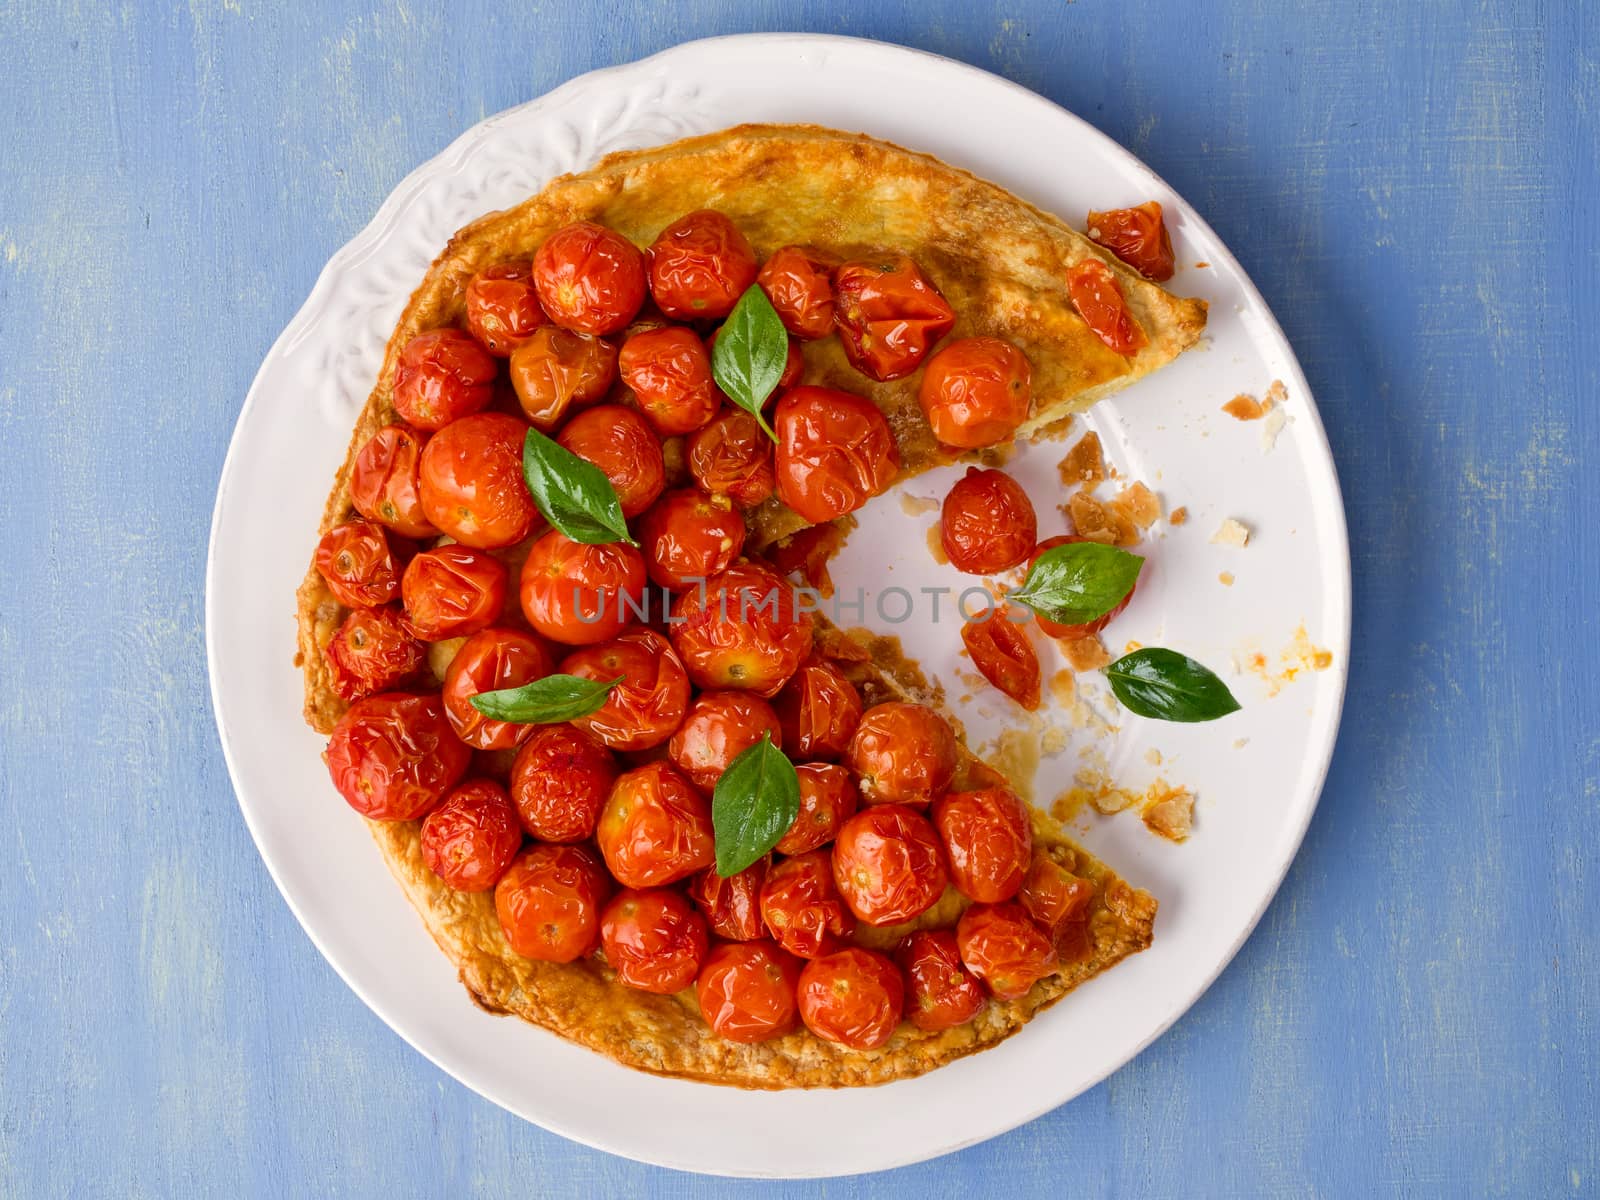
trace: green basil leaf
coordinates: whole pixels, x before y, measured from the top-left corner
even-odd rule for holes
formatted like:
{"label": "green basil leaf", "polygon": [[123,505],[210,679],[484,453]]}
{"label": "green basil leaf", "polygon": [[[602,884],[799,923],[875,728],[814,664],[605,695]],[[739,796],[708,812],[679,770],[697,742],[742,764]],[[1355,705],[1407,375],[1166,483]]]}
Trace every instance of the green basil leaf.
{"label": "green basil leaf", "polygon": [[551,525],[576,543],[603,544],[620,541],[637,545],[630,535],[616,491],[602,470],[576,455],[537,430],[529,428],[523,447],[523,477],[536,506]]}
{"label": "green basil leaf", "polygon": [[714,790],[712,810],[717,874],[725,878],[745,869],[769,852],[791,827],[799,813],[800,799],[797,772],[788,758],[773,744],[769,733],[764,733],[762,740],[740,753],[720,776]]}
{"label": "green basil leaf", "polygon": [[1095,620],[1117,607],[1133,588],[1144,563],[1141,556],[1098,542],[1077,542],[1053,547],[1040,556],[1030,569],[1022,587],[1008,593],[1005,599],[1021,603],[1051,621],[1066,625],[1081,625]]}
{"label": "green basil leaf", "polygon": [[1205,666],[1175,651],[1158,647],[1146,647],[1129,653],[1105,668],[1112,690],[1123,706],[1137,715],[1154,719],[1188,723],[1214,720],[1239,710],[1240,706],[1224,682]]}
{"label": "green basil leaf", "polygon": [[624,677],[603,681],[562,674],[551,674],[523,686],[480,693],[470,697],[470,704],[490,719],[522,724],[547,724],[563,722],[592,713],[603,705],[609,693]]}
{"label": "green basil leaf", "polygon": [[765,432],[776,442],[776,436],[763,413],[763,407],[781,379],[788,355],[788,336],[781,320],[763,289],[757,284],[752,284],[741,297],[717,334],[712,355],[712,372],[717,385],[735,404],[755,416]]}

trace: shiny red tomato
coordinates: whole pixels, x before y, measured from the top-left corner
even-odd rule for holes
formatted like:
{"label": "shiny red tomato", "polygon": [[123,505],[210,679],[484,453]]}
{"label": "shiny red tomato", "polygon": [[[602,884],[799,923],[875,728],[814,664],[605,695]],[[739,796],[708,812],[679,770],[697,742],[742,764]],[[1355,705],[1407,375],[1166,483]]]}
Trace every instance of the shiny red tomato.
{"label": "shiny red tomato", "polygon": [[420,429],[436,431],[457,420],[485,409],[492,399],[496,367],[492,356],[469,335],[457,329],[439,329],[420,334],[411,339],[401,351],[394,380],[392,402],[402,419]]}
{"label": "shiny red tomato", "polygon": [[546,321],[533,281],[531,264],[524,262],[507,262],[490,267],[478,273],[467,285],[464,298],[467,323],[472,333],[490,354],[506,358],[530,338]]}
{"label": "shiny red tomato", "polygon": [[646,292],[646,269],[644,255],[623,236],[590,222],[575,222],[556,231],[541,245],[534,258],[533,276],[541,305],[553,323],[582,333],[601,335],[617,332],[629,324],[642,306]]}
{"label": "shiny red tomato", "polygon": [[617,981],[630,988],[660,994],[673,994],[693,984],[709,945],[706,922],[681,893],[672,889],[622,890],[608,903],[601,916],[602,946],[606,959],[616,973]]}
{"label": "shiny red tomato", "polygon": [[421,460],[421,499],[425,515],[440,531],[467,545],[489,550],[512,545],[528,536],[538,515],[522,475],[522,453],[527,423],[503,413],[482,413],[460,419],[436,433],[424,447]]}
{"label": "shiny red tomato", "polygon": [[849,818],[839,830],[832,852],[832,865],[837,888],[857,918],[875,927],[908,922],[938,902],[949,880],[938,834],[925,816],[906,805],[882,804],[865,808]]}
{"label": "shiny red tomato", "polygon": [[839,893],[833,877],[830,855],[823,849],[777,861],[768,873],[760,891],[760,910],[765,925],[783,948],[798,957],[810,959],[831,953],[843,947],[855,928],[855,919]]}
{"label": "shiny red tomato", "polygon": [[524,834],[516,813],[504,789],[492,781],[479,779],[460,784],[424,819],[420,834],[420,850],[426,866],[453,890],[479,893],[491,889],[511,864],[521,846]]}
{"label": "shiny red tomato", "polygon": [[1175,269],[1175,255],[1159,202],[1152,201],[1130,208],[1088,212],[1087,235],[1147,278],[1159,282],[1171,279]]}
{"label": "shiny red tomato", "polygon": [[449,544],[416,555],[407,566],[402,582],[402,594],[409,627],[414,635],[426,641],[440,641],[469,635],[486,628],[499,618],[505,606],[510,574],[503,563],[486,551],[462,544]]}
{"label": "shiny red tomato", "polygon": [[788,753],[795,760],[837,760],[845,753],[861,717],[863,706],[859,692],[835,664],[813,657],[801,666],[774,699],[774,707],[778,715]]}
{"label": "shiny red tomato", "polygon": [[776,485],[773,461],[773,443],[765,434],[754,417],[742,410],[730,409],[722,412],[707,425],[693,434],[688,443],[687,460],[690,473],[698,486],[709,494],[726,496],[742,508],[756,507],[771,495]]}
{"label": "shiny red tomato", "polygon": [[773,423],[777,436],[775,468],[778,495],[782,502],[811,523],[823,523],[853,511],[888,487],[901,467],[898,448],[886,418],[869,399],[846,392],[804,385],[786,392],[778,402]]}
{"label": "shiny red tomato", "polygon": [[862,798],[868,804],[893,803],[924,806],[943,793],[952,782],[957,762],[957,742],[949,723],[929,706],[909,702],[893,701],[878,704],[864,713],[847,750],[845,762],[858,776]]}
{"label": "shiny red tomato", "polygon": [[454,737],[439,696],[387,692],[352,703],[332,733],[324,758],[336,789],[359,814],[374,820],[416,820],[429,812],[464,775],[471,760],[471,750]]}
{"label": "shiny red tomato", "polygon": [[561,662],[561,672],[599,681],[622,680],[609,691],[601,708],[572,722],[614,750],[641,751],[667,742],[682,723],[690,704],[691,686],[682,661],[664,636],[650,629],[635,626],[607,643],[580,649]]}
{"label": "shiny red tomato", "polygon": [[704,343],[692,330],[679,326],[667,326],[634,334],[623,344],[619,358],[620,377],[632,391],[640,409],[657,434],[663,437],[687,434],[704,427],[716,414],[723,402],[713,379],[710,359]]}
{"label": "shiny red tomato", "polygon": [[521,852],[495,886],[495,907],[500,926],[512,950],[524,958],[554,962],[570,962],[591,952],[600,940],[600,911],[612,887],[605,871],[589,849],[577,846],[536,844]]}
{"label": "shiny red tomato", "polygon": [[851,947],[807,963],[801,973],[797,993],[799,1013],[806,1027],[818,1037],[855,1049],[865,1050],[880,1047],[889,1040],[900,1020],[904,1004],[904,982],[900,971],[886,955],[865,948]]}
{"label": "shiny red tomato", "polygon": [[652,296],[662,313],[679,321],[726,317],[757,276],[757,260],[746,238],[726,215],[713,210],[701,210],[686,215],[663,229],[649,250],[649,283]]}
{"label": "shiny red tomato", "polygon": [[975,666],[988,681],[1028,711],[1037,710],[1041,700],[1041,669],[1037,655],[1021,624],[1012,619],[1010,608],[1000,607],[981,618],[967,621],[962,625],[962,640]]}
{"label": "shiny red tomato", "polygon": [[560,843],[582,842],[593,835],[601,811],[620,770],[612,753],[591,735],[568,724],[533,726],[533,733],[517,753],[510,777],[510,792],[525,830],[540,841]]}
{"label": "shiny red tomato", "polygon": [[922,930],[911,934],[895,955],[905,975],[907,994],[906,1017],[915,1028],[932,1032],[956,1027],[973,1019],[986,1004],[986,996],[978,980],[962,965],[956,935],[950,930]]}
{"label": "shiny red tomato", "polygon": [[796,1026],[798,1014],[796,994],[801,967],[799,961],[769,940],[715,944],[706,957],[697,982],[697,999],[703,1017],[717,1036],[736,1043],[753,1044],[786,1034]]}
{"label": "shiny red tomato", "polygon": [[[1079,925],[1086,924],[1095,892],[1093,882],[1072,873],[1042,852],[1036,854],[1022,883],[1018,899],[1030,918],[1056,945],[1059,954]],[[1073,956],[1062,955],[1064,961],[1071,961]]]}
{"label": "shiny red tomato", "polygon": [[716,856],[710,806],[704,797],[669,763],[656,761],[623,773],[613,786],[599,820],[595,838],[611,874],[627,888],[662,887],[712,865]]}
{"label": "shiny red tomato", "polygon": [[913,260],[905,256],[892,256],[880,262],[850,262],[838,267],[834,275],[835,322],[848,359],[856,369],[879,382],[909,375],[920,366],[935,343],[954,327],[955,311]]}
{"label": "shiny red tomato", "polygon": [[1114,274],[1108,266],[1097,258],[1088,258],[1071,268],[1067,278],[1069,295],[1076,310],[1100,340],[1112,350],[1124,356],[1131,356],[1147,344],[1147,336],[1127,307],[1123,294]]}
{"label": "shiny red tomato", "polygon": [[675,592],[698,586],[729,567],[744,547],[746,528],[742,515],[726,497],[709,496],[695,488],[683,488],[667,492],[642,517],[637,536],[643,550],[648,575],[655,584]]}
{"label": "shiny red tomato", "polygon": [[314,561],[330,592],[339,603],[351,608],[370,608],[386,604],[400,595],[400,572],[382,526],[372,521],[358,520],[337,525],[319,540]]}
{"label": "shiny red tomato", "polygon": [[[1137,588],[1136,582],[1126,596],[1108,612],[1090,622],[1074,625],[1063,624],[1051,621],[1041,615],[1036,615],[1035,619],[1041,631],[1051,637],[1069,640],[1075,640],[1097,635],[1118,615],[1128,606]],[[1077,543],[1092,540],[1076,535],[1057,535],[1039,542],[1034,550],[1029,563],[1030,570],[1044,552],[1057,546]]]}
{"label": "shiny red tomato", "polygon": [[995,337],[974,337],[955,340],[931,357],[919,386],[918,401],[937,440],[947,446],[964,449],[992,446],[1010,439],[1020,424],[1029,416],[1031,405],[1031,369],[1027,358],[1013,343]]}
{"label": "shiny red tomato", "polygon": [[833,283],[832,278],[837,258],[809,247],[790,245],[777,250],[760,269],[757,279],[789,333],[795,337],[810,340],[822,338],[832,331],[834,319]]}
{"label": "shiny red tomato", "polygon": [[548,434],[559,427],[571,408],[580,408],[603,400],[617,377],[617,349],[605,339],[543,324],[512,352],[508,366],[511,382],[525,416],[537,428]]}
{"label": "shiny red tomato", "polygon": [[952,565],[965,572],[975,574],[994,574],[1015,567],[1029,557],[1037,535],[1037,517],[1027,494],[1013,478],[1000,470],[972,467],[948,491],[941,510],[941,544]]}
{"label": "shiny red tomato", "polygon": [[358,452],[352,466],[349,483],[352,504],[360,514],[406,537],[421,538],[436,536],[438,531],[427,518],[422,507],[420,492],[420,465],[424,438],[402,425],[394,424],[380,429]]}
{"label": "shiny red tomato", "polygon": [[811,614],[801,611],[791,586],[768,567],[742,560],[705,584],[679,596],[672,609],[671,638],[693,682],[701,688],[738,688],[769,698],[776,694],[809,654],[812,644]]}
{"label": "shiny red tomato", "polygon": [[709,867],[691,877],[688,886],[689,896],[701,907],[713,935],[731,941],[746,941],[764,937],[767,931],[760,915],[759,898],[761,889],[770,868],[770,856],[765,856],[740,872],[725,878],[717,874],[715,867]]}
{"label": "shiny red tomato", "polygon": [[661,494],[665,487],[665,464],[661,442],[640,414],[630,409],[608,403],[575,414],[555,438],[561,446],[599,468],[605,474],[617,493],[624,516],[631,519],[643,513]]}
{"label": "shiny red tomato", "polygon": [[471,698],[483,692],[519,687],[551,674],[554,664],[548,647],[534,635],[514,628],[490,627],[469,637],[454,655],[444,675],[442,696],[452,727],[462,741],[478,750],[507,750],[521,745],[532,736],[537,726],[490,719],[471,705]]}
{"label": "shiny red tomato", "polygon": [[722,774],[738,755],[761,740],[764,733],[769,735],[774,745],[781,749],[781,735],[776,714],[766,701],[748,691],[707,691],[699,694],[690,705],[686,716],[668,744],[668,756],[700,790],[710,792]]}
{"label": "shiny red tomato", "polygon": [[350,612],[332,636],[326,649],[326,657],[332,673],[334,690],[342,699],[349,700],[396,688],[419,671],[426,657],[425,648],[410,632],[398,607],[392,605],[374,609],[360,609]]}
{"label": "shiny red tomato", "polygon": [[1027,805],[1008,787],[998,786],[969,791],[948,793],[933,804],[933,819],[948,858],[951,880],[962,894],[979,903],[997,903],[1015,897],[1031,864],[1033,844],[1031,816]]}
{"label": "shiny red tomato", "polygon": [[535,540],[520,574],[519,597],[523,614],[536,631],[553,641],[568,645],[592,645],[615,637],[641,614],[647,581],[644,558],[636,548],[622,543],[591,545],[575,542],[553,528]]}
{"label": "shiny red tomato", "polygon": [[963,913],[957,925],[957,937],[962,963],[984,983],[997,999],[1015,999],[1027,993],[1034,983],[1052,973],[1058,965],[1057,956],[1048,936],[1032,923],[1022,905],[1014,902],[996,904],[975,904]]}
{"label": "shiny red tomato", "polygon": [[799,811],[794,822],[775,847],[779,853],[790,856],[800,855],[819,848],[834,840],[843,824],[856,812],[859,805],[859,792],[853,776],[845,767],[830,763],[806,763],[796,767],[800,799]]}

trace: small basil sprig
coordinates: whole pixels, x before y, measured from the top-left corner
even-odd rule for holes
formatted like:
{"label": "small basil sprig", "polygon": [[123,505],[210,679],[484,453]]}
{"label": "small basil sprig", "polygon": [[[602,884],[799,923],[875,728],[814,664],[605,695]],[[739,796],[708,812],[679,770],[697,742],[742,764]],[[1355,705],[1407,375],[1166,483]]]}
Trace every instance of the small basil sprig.
{"label": "small basil sprig", "polygon": [[1065,625],[1081,625],[1095,620],[1114,609],[1132,590],[1144,563],[1143,557],[1108,545],[1089,541],[1056,546],[1044,552],[1031,567],[1021,588],[1007,593],[1006,600],[1021,603],[1047,619]]}
{"label": "small basil sprig", "polygon": [[587,715],[602,707],[611,689],[623,681],[624,677],[601,681],[566,674],[552,674],[522,686],[480,693],[469,698],[473,707],[491,719],[521,724],[547,724],[563,722]]}
{"label": "small basil sprig", "polygon": [[788,758],[772,743],[770,733],[764,733],[762,739],[739,754],[719,777],[714,790],[712,810],[717,874],[724,878],[737,874],[768,853],[792,826],[799,812],[800,799],[797,772]]}
{"label": "small basil sprig", "polygon": [[1129,653],[1105,668],[1112,690],[1123,706],[1137,715],[1154,719],[1190,723],[1214,720],[1239,710],[1240,706],[1224,682],[1205,666],[1175,651],[1158,647],[1146,647]]}
{"label": "small basil sprig", "polygon": [[523,446],[523,472],[527,488],[536,505],[549,524],[576,543],[602,544],[620,541],[637,545],[630,535],[617,493],[605,474],[599,468],[577,456],[537,430],[529,428]]}
{"label": "small basil sprig", "polygon": [[782,377],[788,354],[788,335],[781,320],[763,289],[753,283],[743,294],[717,333],[712,354],[712,372],[718,387],[738,406],[755,416],[764,431],[776,442],[776,436],[763,413],[763,407]]}

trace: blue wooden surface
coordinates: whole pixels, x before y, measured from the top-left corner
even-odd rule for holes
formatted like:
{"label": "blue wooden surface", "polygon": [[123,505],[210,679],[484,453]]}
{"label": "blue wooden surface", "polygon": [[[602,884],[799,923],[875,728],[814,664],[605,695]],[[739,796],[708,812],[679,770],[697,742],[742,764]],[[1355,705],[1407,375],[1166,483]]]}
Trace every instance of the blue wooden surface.
{"label": "blue wooden surface", "polygon": [[741,1186],[653,1170],[573,1146],[504,1114],[437,1072],[380,1023],[325,965],[274,890],[235,807],[206,702],[201,585],[211,498],[235,416],[257,364],[332,252],[359,229],[400,177],[475,121],[582,72],[711,33],[795,27],[880,37],[967,59],[1057,99],[1142,155],[1220,229],[1279,314],[1318,395],[1346,489],[1355,563],[1356,648],[1343,734],[1320,811],[1285,887],[1248,946],[1191,1013],[1134,1064],[1066,1108],[993,1143],[879,1179],[827,1184],[831,1195],[1065,1194],[1596,1195],[1600,875],[1600,557],[1596,148],[1600,33],[1595,6],[1345,3],[1297,16],[1282,5],[833,0],[797,12],[763,1],[633,7],[607,1],[432,5],[191,0],[188,6],[0,3],[0,762],[0,1195],[726,1194]]}

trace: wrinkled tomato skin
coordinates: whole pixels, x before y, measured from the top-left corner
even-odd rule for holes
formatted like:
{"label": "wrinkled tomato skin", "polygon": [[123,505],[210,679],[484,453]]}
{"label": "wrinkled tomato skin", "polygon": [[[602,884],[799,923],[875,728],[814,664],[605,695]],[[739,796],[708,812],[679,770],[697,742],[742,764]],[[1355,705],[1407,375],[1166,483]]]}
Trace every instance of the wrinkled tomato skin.
{"label": "wrinkled tomato skin", "polygon": [[780,854],[797,856],[819,848],[834,840],[842,826],[856,811],[859,805],[859,793],[854,778],[846,768],[833,763],[806,763],[796,767],[800,796],[800,807],[794,823],[774,847]]}
{"label": "wrinkled tomato skin", "polygon": [[898,448],[886,418],[870,400],[855,394],[822,387],[804,386],[791,389],[779,399],[773,422],[778,437],[775,455],[776,492],[783,503],[807,520],[817,525],[854,511],[890,485],[901,467]]}
{"label": "wrinkled tomato skin", "polygon": [[503,413],[482,413],[458,420],[435,434],[424,447],[421,462],[421,497],[424,513],[433,525],[459,542],[482,549],[495,549],[512,545],[528,536],[538,515],[522,475],[522,455],[527,423]]}
{"label": "wrinkled tomato skin", "polygon": [[761,740],[764,733],[769,735],[775,747],[782,749],[782,737],[776,716],[770,704],[749,691],[703,691],[693,700],[683,721],[668,743],[668,757],[702,791],[711,791],[722,774],[738,755]]}
{"label": "wrinkled tomato skin", "polygon": [[619,982],[633,989],[659,994],[674,994],[694,983],[709,944],[705,920],[678,891],[665,889],[626,890],[613,897],[601,914],[602,949]]}
{"label": "wrinkled tomato skin", "polygon": [[488,780],[470,780],[458,786],[424,820],[420,834],[421,853],[426,866],[449,887],[463,892],[482,892],[491,889],[508,868],[522,845],[523,832],[515,810],[502,787]]}
{"label": "wrinkled tomato skin", "polygon": [[767,936],[759,905],[760,891],[770,867],[770,856],[764,857],[743,870],[725,878],[718,875],[715,867],[709,867],[691,877],[688,886],[689,895],[700,908],[713,935],[729,941],[747,941]]}
{"label": "wrinkled tomato skin", "polygon": [[897,953],[896,957],[905,975],[906,991],[906,1019],[917,1029],[932,1032],[957,1027],[973,1019],[986,1004],[986,995],[976,978],[962,965],[956,935],[951,930],[925,930],[912,933]]}
{"label": "wrinkled tomato skin", "polygon": [[411,633],[398,607],[392,605],[374,609],[358,609],[349,613],[329,641],[326,656],[332,671],[334,689],[341,698],[349,700],[392,689],[404,683],[420,669],[426,657],[425,648]]}
{"label": "wrinkled tomato skin", "polygon": [[1119,259],[1149,279],[1160,283],[1171,279],[1175,270],[1175,255],[1159,202],[1152,201],[1130,208],[1088,212],[1086,225],[1088,237],[1112,252]]}
{"label": "wrinkled tomato skin", "polygon": [[444,675],[442,695],[448,717],[459,739],[477,750],[508,750],[519,746],[530,738],[538,726],[493,720],[473,707],[470,698],[483,692],[520,687],[550,674],[554,664],[549,650],[539,638],[517,629],[492,626],[471,636],[457,651]]}
{"label": "wrinkled tomato skin", "polygon": [[777,861],[769,871],[760,891],[760,909],[763,922],[784,950],[800,958],[810,959],[829,954],[843,947],[855,928],[855,919],[837,890],[828,852],[823,849]]}
{"label": "wrinkled tomato skin", "polygon": [[726,570],[744,547],[746,528],[742,515],[726,497],[707,496],[696,488],[684,488],[666,492],[643,516],[637,531],[651,581],[676,593],[697,585]]}
{"label": "wrinkled tomato skin", "polygon": [[955,326],[955,311],[913,260],[904,256],[894,256],[883,262],[850,262],[839,267],[834,274],[835,323],[847,357],[855,368],[876,381],[887,381],[911,374],[922,364],[932,347]]}
{"label": "wrinkled tomato skin", "polygon": [[672,640],[694,684],[705,689],[733,688],[751,691],[765,699],[775,695],[808,655],[813,644],[811,614],[802,611],[790,585],[768,567],[742,560],[706,583],[679,596],[672,609]]}
{"label": "wrinkled tomato skin", "polygon": [[1034,508],[1022,486],[1001,470],[970,467],[965,475],[952,486],[943,503],[941,514],[941,543],[950,562],[960,570],[971,574],[993,574],[1013,568],[1028,558],[1037,538],[1037,520]]}
{"label": "wrinkled tomato skin", "polygon": [[544,324],[512,352],[508,366],[512,386],[526,418],[537,428],[548,435],[560,426],[570,410],[594,404],[605,398],[617,376],[617,349],[604,339]]}
{"label": "wrinkled tomato skin", "polygon": [[[1090,622],[1072,625],[1058,623],[1036,614],[1035,619],[1039,629],[1049,637],[1070,640],[1075,640],[1097,635],[1129,605],[1137,588],[1136,582],[1126,596],[1108,612]],[[1057,546],[1083,542],[1091,540],[1077,535],[1056,535],[1039,542],[1029,561],[1030,570],[1044,552]]]}
{"label": "wrinkled tomato skin", "polygon": [[785,246],[774,253],[761,268],[757,278],[787,330],[794,337],[809,341],[821,338],[832,332],[834,320],[833,282],[832,277],[837,260],[822,252],[804,246]]}
{"label": "wrinkled tomato skin", "polygon": [[631,519],[646,511],[665,489],[666,474],[662,444],[643,417],[633,410],[616,405],[599,405],[574,415],[557,435],[557,442],[572,453],[596,466],[607,476],[618,496],[624,516]]}
{"label": "wrinkled tomato skin", "polygon": [[1032,824],[1028,806],[1009,788],[998,786],[971,791],[947,793],[933,805],[933,818],[947,857],[951,880],[959,892],[976,902],[992,904],[1012,899],[1017,894],[1030,867],[1033,847]]}
{"label": "wrinkled tomato skin", "polygon": [[697,981],[697,998],[701,1014],[716,1035],[734,1043],[753,1044],[784,1035],[798,1025],[796,994],[801,968],[801,962],[769,940],[714,945],[706,957]]}
{"label": "wrinkled tomato skin", "polygon": [[439,696],[386,693],[355,702],[335,726],[324,757],[335,787],[357,813],[374,820],[416,820],[429,812],[464,775],[471,760],[471,751],[453,735]]}
{"label": "wrinkled tomato skin", "polygon": [[533,281],[531,264],[524,262],[507,262],[490,267],[476,274],[466,287],[464,301],[468,326],[474,336],[491,355],[504,358],[509,356],[546,322]]}
{"label": "wrinkled tomato skin", "polygon": [[531,626],[544,637],[565,645],[592,645],[614,638],[642,612],[647,576],[644,560],[638,549],[620,542],[597,545],[578,544],[552,528],[533,543],[518,580],[521,610]]}
{"label": "wrinkled tomato skin", "polygon": [[605,870],[589,849],[577,846],[535,844],[522,852],[496,883],[494,897],[497,917],[512,951],[527,959],[564,963],[573,961],[591,952],[600,942],[600,912],[611,889]]}
{"label": "wrinkled tomato skin", "polygon": [[600,813],[620,770],[611,752],[594,737],[568,724],[536,726],[517,754],[510,777],[510,792],[523,826],[531,836],[545,842],[572,843],[584,841],[594,834]]}
{"label": "wrinkled tomato skin", "polygon": [[665,637],[653,630],[635,627],[608,642],[576,651],[560,663],[561,672],[603,682],[621,678],[621,682],[611,689],[601,707],[593,712],[571,722],[610,748],[619,751],[641,751],[663,744],[678,730],[688,710],[692,688],[683,663]]}
{"label": "wrinkled tomato skin", "polygon": [[575,222],[556,231],[541,245],[534,258],[533,277],[541,306],[554,324],[582,333],[601,336],[626,328],[642,306],[646,292],[646,268],[643,254],[623,236],[590,222]]}
{"label": "wrinkled tomato skin", "polygon": [[640,889],[667,885],[712,865],[715,855],[710,806],[703,796],[669,763],[656,761],[623,773],[613,785],[597,825],[596,839],[611,874],[625,887]]}
{"label": "wrinkled tomato skin", "polygon": [[947,721],[928,706],[892,700],[875,706],[865,712],[851,740],[845,761],[858,777],[863,801],[868,804],[891,803],[925,806],[945,791],[953,778],[957,761],[957,740]]}
{"label": "wrinkled tomato skin", "polygon": [[669,326],[633,334],[624,344],[619,355],[620,378],[633,393],[641,412],[660,437],[689,434],[707,425],[721,407],[721,398],[713,378],[710,359],[703,341],[692,331],[680,326]]}
{"label": "wrinkled tomato skin", "polygon": [[401,351],[393,385],[392,403],[403,420],[417,428],[433,432],[485,408],[492,399],[496,365],[489,353],[471,336],[457,329],[438,329],[414,336]]}
{"label": "wrinkled tomato skin", "polygon": [[844,755],[862,715],[863,705],[859,692],[835,665],[823,659],[812,659],[801,666],[773,700],[784,736],[784,744],[790,757],[798,761],[812,760],[835,761]]}
{"label": "wrinkled tomato skin", "polygon": [[1124,356],[1132,356],[1147,344],[1146,334],[1128,310],[1119,283],[1110,268],[1097,258],[1089,258],[1070,269],[1067,279],[1069,295],[1076,310],[1100,340],[1113,351]]}
{"label": "wrinkled tomato skin", "polygon": [[840,829],[831,854],[836,887],[857,918],[875,927],[908,922],[934,905],[942,896],[949,879],[938,834],[925,816],[908,806],[889,804],[867,807],[848,819]]}
{"label": "wrinkled tomato skin", "polygon": [[[1017,898],[1033,922],[1056,944],[1059,954],[1063,948],[1063,941],[1073,933],[1074,927],[1086,923],[1095,893],[1094,885],[1088,880],[1074,874],[1041,852],[1035,856],[1024,879]],[[1071,956],[1062,954],[1063,961],[1071,961]]]}
{"label": "wrinkled tomato skin", "polygon": [[690,437],[687,452],[688,469],[696,484],[709,495],[724,495],[741,508],[755,507],[771,496],[776,487],[772,443],[753,416],[741,410],[728,409]]}
{"label": "wrinkled tomato skin", "polygon": [[315,555],[315,566],[325,581],[330,592],[339,603],[351,608],[373,608],[389,603],[400,595],[400,572],[383,527],[370,520],[357,520],[337,525],[320,539]]}
{"label": "wrinkled tomato skin", "polygon": [[1027,358],[1013,343],[994,337],[975,337],[956,340],[932,355],[919,385],[918,400],[936,439],[943,445],[960,449],[990,447],[1011,439],[1019,425],[1028,418],[1031,406],[1031,369]]}
{"label": "wrinkled tomato skin", "polygon": [[757,261],[748,241],[728,217],[711,209],[692,212],[662,230],[649,250],[649,284],[652,297],[663,314],[679,321],[725,317],[757,277]]}
{"label": "wrinkled tomato skin", "polygon": [[1058,964],[1057,954],[1047,935],[1031,922],[1023,905],[1013,902],[996,904],[975,904],[963,913],[957,925],[957,939],[963,964],[984,983],[992,995],[1003,1000],[1018,998],[1026,994],[1036,981],[1052,973]]}
{"label": "wrinkled tomato skin", "polygon": [[504,564],[486,551],[459,544],[449,544],[416,555],[407,566],[402,581],[402,593],[409,629],[423,641],[439,641],[472,635],[498,620],[505,606],[510,574]]}
{"label": "wrinkled tomato skin", "polygon": [[352,504],[360,514],[405,537],[422,538],[436,536],[438,531],[427,518],[422,506],[420,490],[420,467],[424,438],[403,425],[393,424],[380,429],[359,451],[352,466],[349,484]]}
{"label": "wrinkled tomato skin", "polygon": [[1037,654],[1021,625],[1011,617],[1009,608],[1001,606],[982,618],[965,621],[961,633],[963,642],[975,666],[988,681],[1028,711],[1036,711],[1041,701],[1041,670]]}
{"label": "wrinkled tomato skin", "polygon": [[904,1005],[904,982],[900,971],[886,955],[865,948],[851,947],[807,963],[801,973],[797,994],[800,1017],[808,1029],[817,1036],[853,1049],[866,1050],[882,1046],[889,1040],[900,1020]]}

